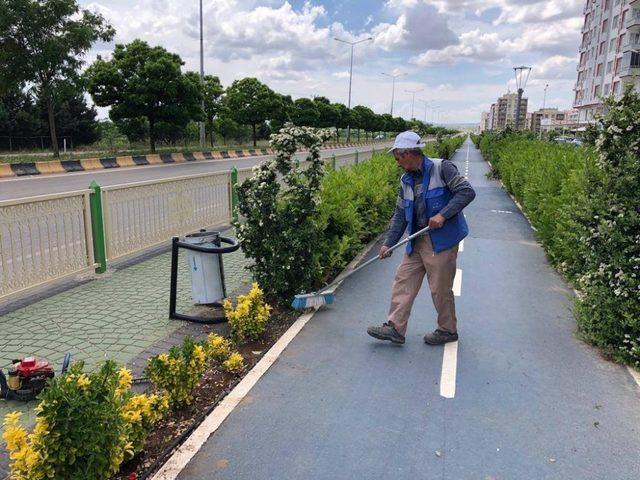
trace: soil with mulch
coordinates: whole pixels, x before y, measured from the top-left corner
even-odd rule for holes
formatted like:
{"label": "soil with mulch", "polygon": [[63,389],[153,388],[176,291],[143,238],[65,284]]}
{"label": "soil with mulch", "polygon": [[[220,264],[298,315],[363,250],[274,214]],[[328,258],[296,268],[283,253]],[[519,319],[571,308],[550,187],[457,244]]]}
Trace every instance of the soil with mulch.
{"label": "soil with mulch", "polygon": [[200,384],[196,387],[192,404],[180,410],[170,413],[158,423],[147,439],[144,449],[137,457],[123,465],[119,473],[115,478],[119,480],[143,480],[159,469],[168,457],[188,435],[184,432],[189,432],[199,425],[207,415],[235,386],[243,377],[298,318],[299,313],[282,308],[274,307],[267,329],[263,337],[259,340],[236,346],[236,350],[242,354],[245,360],[246,367],[241,375],[233,375],[223,370],[216,365],[209,365]]}

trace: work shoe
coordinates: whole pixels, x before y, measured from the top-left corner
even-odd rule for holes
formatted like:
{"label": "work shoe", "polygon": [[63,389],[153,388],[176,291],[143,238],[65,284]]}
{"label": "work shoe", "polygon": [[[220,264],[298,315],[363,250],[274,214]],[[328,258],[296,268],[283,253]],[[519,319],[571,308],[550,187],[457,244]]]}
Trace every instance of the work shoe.
{"label": "work shoe", "polygon": [[437,328],[434,332],[426,334],[424,337],[424,342],[431,345],[439,345],[458,340],[458,333],[451,333],[438,329]]}
{"label": "work shoe", "polygon": [[380,340],[388,340],[392,342],[392,343],[403,344],[405,343],[405,337],[398,333],[394,327],[389,323],[384,322],[382,326],[372,326],[368,327],[367,332],[370,336]]}

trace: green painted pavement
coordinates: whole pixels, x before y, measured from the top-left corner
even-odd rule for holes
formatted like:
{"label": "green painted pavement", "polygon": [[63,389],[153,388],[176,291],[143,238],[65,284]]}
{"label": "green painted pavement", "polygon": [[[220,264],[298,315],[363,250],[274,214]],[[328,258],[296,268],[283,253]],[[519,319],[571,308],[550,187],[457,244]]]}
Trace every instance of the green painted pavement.
{"label": "green painted pavement", "polygon": [[[32,355],[50,360],[58,373],[66,352],[71,352],[73,360],[84,360],[90,369],[102,360],[113,359],[126,364],[161,339],[168,339],[186,323],[168,319],[170,266],[171,253],[167,252],[142,262],[102,276],[97,279],[36,302],[0,317],[2,345],[0,349],[0,366],[6,367],[14,359]],[[251,277],[245,267],[250,263],[239,250],[224,256],[225,278],[228,295],[234,297],[250,283]],[[178,278],[177,310],[185,313],[192,307],[189,274],[185,251],[181,251]],[[26,404],[20,402],[0,400],[0,417],[13,410],[25,411],[23,424],[28,425],[35,423],[34,402]],[[232,230],[224,233],[232,236]]]}

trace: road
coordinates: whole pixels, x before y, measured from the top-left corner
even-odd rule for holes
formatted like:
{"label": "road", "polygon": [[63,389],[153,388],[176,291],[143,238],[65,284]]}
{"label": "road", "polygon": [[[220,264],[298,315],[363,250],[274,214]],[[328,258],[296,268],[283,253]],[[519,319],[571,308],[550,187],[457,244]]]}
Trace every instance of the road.
{"label": "road", "polygon": [[[0,180],[0,200],[16,199],[26,197],[71,191],[87,188],[91,181],[95,179],[101,186],[106,186],[141,181],[162,179],[195,174],[230,170],[234,165],[238,168],[247,168],[260,163],[270,156],[257,156],[253,157],[224,160],[209,160],[171,164],[165,164],[70,173],[8,178]],[[371,146],[360,146],[325,150],[321,151],[322,158],[338,155],[351,153],[355,151],[371,150]],[[376,144],[376,150],[383,150],[388,144]],[[304,159],[304,154],[298,154],[300,160]]]}
{"label": "road", "polygon": [[421,336],[435,328],[435,314],[426,284],[416,301],[404,346],[378,342],[365,334],[367,326],[385,321],[393,276],[402,255],[376,263],[349,279],[337,290],[335,303],[318,311],[177,476],[180,480],[277,478],[283,480],[385,479],[518,480],[636,480],[640,471],[640,389],[626,368],[608,362],[574,336],[576,327],[571,311],[573,292],[551,268],[526,219],[498,183],[485,177],[489,167],[468,140],[453,159],[479,194],[465,212],[471,230],[459,254],[456,296],[460,341],[444,348],[424,345]]}

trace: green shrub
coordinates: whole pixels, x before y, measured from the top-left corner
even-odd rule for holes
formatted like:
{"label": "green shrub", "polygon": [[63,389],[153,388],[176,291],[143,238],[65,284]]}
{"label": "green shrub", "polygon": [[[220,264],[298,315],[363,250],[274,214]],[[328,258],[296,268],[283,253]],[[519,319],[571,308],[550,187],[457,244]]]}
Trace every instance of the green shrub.
{"label": "green shrub", "polygon": [[[318,232],[315,222],[320,186],[324,171],[324,165],[319,153],[322,142],[332,136],[329,131],[319,131],[306,127],[287,127],[271,137],[271,145],[275,152],[275,158],[254,167],[254,176],[244,181],[238,188],[239,212],[246,221],[233,223],[245,254],[255,261],[251,268],[258,283],[273,297],[288,300],[296,293],[311,288],[320,275],[319,267],[314,257],[314,250],[318,242]],[[307,168],[300,169],[294,159],[298,147],[305,147],[309,151]],[[282,180],[282,186],[279,181],[280,175]]]}
{"label": "green shrub", "polygon": [[497,133],[489,132],[482,135],[479,145],[486,160],[491,161],[494,171],[520,203],[534,226],[551,262],[573,282],[580,292],[576,305],[576,317],[583,337],[606,351],[618,360],[640,366],[640,210],[638,199],[640,187],[640,96],[628,89],[619,101],[607,100],[608,112],[592,130],[596,133],[595,149],[532,140],[530,135],[506,132]]}
{"label": "green shrub", "polygon": [[315,250],[315,261],[319,267],[322,277],[326,277],[347,264],[363,246],[386,228],[394,209],[398,188],[400,171],[390,154],[375,154],[370,160],[351,167],[328,172],[323,180],[316,220],[317,227],[321,234]]}
{"label": "green shrub", "polygon": [[173,346],[169,352],[154,356],[149,359],[145,372],[155,389],[168,395],[169,406],[174,409],[190,404],[193,398],[192,394],[193,390],[200,381],[204,373],[206,365],[206,353],[204,347],[200,344],[187,337],[181,346]]}
{"label": "green shrub", "polygon": [[247,295],[239,295],[235,309],[230,300],[226,299],[223,304],[225,313],[232,331],[233,336],[236,341],[256,340],[262,336],[266,330],[266,326],[270,318],[271,307],[265,301],[263,292],[255,281],[251,290]]}
{"label": "green shrub", "polygon": [[242,372],[245,368],[244,358],[242,356],[239,352],[233,352],[228,359],[223,362],[223,368],[227,371],[234,374],[238,374]]}
{"label": "green shrub", "polygon": [[38,416],[34,430],[29,436],[19,423],[19,413],[15,412],[6,416],[4,438],[10,453],[11,478],[18,480],[42,480],[49,478],[71,480],[108,480],[118,469],[125,457],[133,453],[133,445],[128,437],[127,421],[122,413],[122,397],[118,392],[119,370],[114,361],[106,361],[97,372],[83,373],[83,361],[72,365],[67,374],[55,377],[48,388],[40,394],[40,402],[37,408]]}

